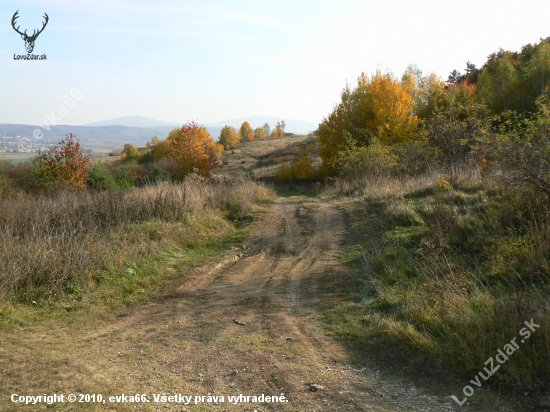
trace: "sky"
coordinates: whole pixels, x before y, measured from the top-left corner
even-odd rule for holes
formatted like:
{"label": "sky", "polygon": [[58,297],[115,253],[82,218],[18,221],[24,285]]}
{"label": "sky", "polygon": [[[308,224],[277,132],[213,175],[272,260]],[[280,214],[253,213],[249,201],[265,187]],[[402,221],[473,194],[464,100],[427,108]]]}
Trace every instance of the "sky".
{"label": "sky", "polygon": [[[143,115],[159,120],[182,123],[191,120],[206,123],[246,116],[275,116],[319,123],[334,107],[346,82],[354,84],[360,74],[389,70],[399,76],[409,64],[416,64],[424,73],[433,72],[445,79],[453,69],[463,71],[467,61],[481,66],[488,56],[500,48],[517,51],[524,45],[550,36],[550,2],[543,0],[508,1],[478,0],[474,1],[354,0],[283,0],[271,1],[203,0],[199,1],[55,0],[16,1],[2,0],[0,4],[0,123],[42,124],[52,113],[57,124],[79,125],[124,116]],[[12,16],[18,10],[17,25],[31,33],[42,26],[44,12],[49,15],[49,23],[36,40],[33,54],[46,54],[48,60],[36,61],[14,60],[14,55],[26,55],[24,42],[11,26]],[[58,110],[72,90],[79,99],[60,116]]]}

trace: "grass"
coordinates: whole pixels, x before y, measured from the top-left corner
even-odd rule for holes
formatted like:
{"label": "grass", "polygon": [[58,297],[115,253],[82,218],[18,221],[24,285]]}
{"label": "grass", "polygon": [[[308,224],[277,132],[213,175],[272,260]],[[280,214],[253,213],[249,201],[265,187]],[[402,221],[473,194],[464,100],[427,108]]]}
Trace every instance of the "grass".
{"label": "grass", "polygon": [[4,200],[1,204],[3,212],[0,222],[3,229],[0,235],[0,301],[4,318],[11,305],[27,305],[31,308],[67,307],[68,312],[93,295],[106,302],[130,301],[149,294],[152,285],[177,274],[179,265],[193,266],[223,252],[226,248],[241,241],[246,232],[246,224],[261,212],[270,194],[263,186],[247,181],[241,180],[223,184],[189,181],[179,184],[165,184],[149,186],[129,192],[118,191],[82,194],[64,193],[48,198],[27,197]]}
{"label": "grass", "polygon": [[507,387],[514,391],[548,388],[550,372],[550,272],[548,264],[550,236],[546,210],[536,196],[473,181],[464,181],[453,186],[442,183],[436,176],[403,181],[386,181],[367,189],[363,196],[339,198],[351,221],[354,239],[341,258],[356,276],[342,298],[326,305],[323,317],[332,331],[362,346],[377,350],[383,356],[413,365],[424,365],[428,362],[439,376],[453,373],[470,379],[483,369],[486,360],[514,338],[520,338],[519,332],[531,318],[540,326],[521,346],[486,384]]}

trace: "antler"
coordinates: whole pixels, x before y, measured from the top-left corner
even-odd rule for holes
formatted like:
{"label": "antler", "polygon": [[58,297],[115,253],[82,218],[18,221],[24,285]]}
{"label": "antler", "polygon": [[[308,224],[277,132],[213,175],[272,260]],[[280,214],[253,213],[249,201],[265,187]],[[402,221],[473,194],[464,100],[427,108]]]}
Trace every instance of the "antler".
{"label": "antler", "polygon": [[35,34],[36,30],[33,31],[33,36],[32,34],[31,38],[35,38],[43,31],[47,24],[49,20],[49,18],[47,14],[45,12],[45,16],[42,16],[45,18],[45,22],[43,23],[43,27],[36,33]]}
{"label": "antler", "polygon": [[12,26],[17,33],[23,36],[26,36],[26,30],[25,33],[20,32],[19,29],[20,26],[19,26],[16,28],[15,26],[16,20],[19,16],[18,15],[18,11],[16,11],[12,18]]}

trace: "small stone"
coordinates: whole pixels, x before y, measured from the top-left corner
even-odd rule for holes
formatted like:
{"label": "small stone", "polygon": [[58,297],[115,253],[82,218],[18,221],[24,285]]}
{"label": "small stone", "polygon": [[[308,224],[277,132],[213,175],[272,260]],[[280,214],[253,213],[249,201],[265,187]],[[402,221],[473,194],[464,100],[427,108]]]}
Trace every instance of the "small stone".
{"label": "small stone", "polygon": [[245,326],[246,324],[245,322],[238,319],[234,319],[233,321],[235,321],[233,322],[239,325]]}
{"label": "small stone", "polygon": [[309,387],[311,391],[315,392],[319,390],[323,390],[324,388],[323,386],[316,384],[310,384]]}

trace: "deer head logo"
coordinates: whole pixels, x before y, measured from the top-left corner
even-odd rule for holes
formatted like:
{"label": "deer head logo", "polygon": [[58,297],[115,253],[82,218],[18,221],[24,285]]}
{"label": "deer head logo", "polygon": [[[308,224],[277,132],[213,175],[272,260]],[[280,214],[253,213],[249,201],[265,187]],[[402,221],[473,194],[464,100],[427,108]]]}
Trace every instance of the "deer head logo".
{"label": "deer head logo", "polygon": [[47,24],[49,20],[48,14],[44,13],[45,23],[44,21],[43,26],[38,32],[34,30],[31,36],[27,35],[27,30],[24,32],[19,31],[19,26],[15,28],[16,20],[19,17],[17,12],[13,15],[12,22],[12,26],[17,33],[21,35],[21,36],[25,42],[25,46],[28,54],[33,52],[35,42],[39,34],[43,31]]}

